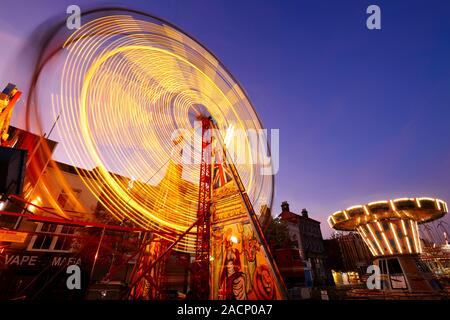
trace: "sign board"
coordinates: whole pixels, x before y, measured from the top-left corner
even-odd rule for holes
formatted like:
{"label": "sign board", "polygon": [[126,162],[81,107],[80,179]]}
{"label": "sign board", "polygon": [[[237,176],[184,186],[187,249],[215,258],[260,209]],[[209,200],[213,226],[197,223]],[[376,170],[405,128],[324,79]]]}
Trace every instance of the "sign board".
{"label": "sign board", "polygon": [[405,277],[402,275],[391,275],[390,277],[391,285],[392,289],[407,289],[407,285]]}
{"label": "sign board", "polygon": [[13,251],[8,251],[3,253],[0,259],[0,270],[8,269],[17,270],[34,270],[38,271],[49,267],[56,268],[60,268],[75,264],[81,266],[82,262],[80,257],[73,253],[60,254],[44,252]]}

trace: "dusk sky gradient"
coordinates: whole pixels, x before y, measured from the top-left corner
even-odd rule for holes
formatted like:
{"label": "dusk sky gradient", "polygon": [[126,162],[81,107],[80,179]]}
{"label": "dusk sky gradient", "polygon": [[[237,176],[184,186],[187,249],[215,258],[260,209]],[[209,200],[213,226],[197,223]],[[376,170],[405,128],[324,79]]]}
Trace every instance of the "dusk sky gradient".
{"label": "dusk sky gradient", "polygon": [[[281,201],[288,200],[294,213],[306,207],[312,217],[321,221],[324,235],[332,233],[325,219],[333,212],[357,204],[398,197],[433,196],[450,202],[450,1],[378,1],[286,1],[190,0],[186,1],[164,0],[134,0],[107,2],[88,0],[46,0],[34,1],[14,0],[0,14],[0,85],[12,82],[24,88],[28,74],[6,74],[25,40],[35,27],[51,16],[64,14],[68,5],[77,3],[82,9],[104,4],[120,4],[152,13],[173,23],[193,36],[213,52],[240,82],[252,101],[265,127],[280,129],[280,170],[276,177],[276,191],[272,214],[279,214]],[[382,14],[382,30],[367,30],[366,25],[366,8],[371,4],[380,5]],[[18,105],[12,125],[23,126],[23,103]]]}

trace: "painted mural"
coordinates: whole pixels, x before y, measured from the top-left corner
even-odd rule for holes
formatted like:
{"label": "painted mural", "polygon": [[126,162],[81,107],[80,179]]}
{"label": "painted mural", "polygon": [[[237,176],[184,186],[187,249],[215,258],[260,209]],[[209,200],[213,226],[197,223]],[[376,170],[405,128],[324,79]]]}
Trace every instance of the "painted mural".
{"label": "painted mural", "polygon": [[211,289],[210,294],[212,299],[223,300],[275,300],[284,298],[284,284],[278,279],[276,267],[271,260],[256,229],[232,181],[214,190],[215,205],[212,209],[211,262]]}

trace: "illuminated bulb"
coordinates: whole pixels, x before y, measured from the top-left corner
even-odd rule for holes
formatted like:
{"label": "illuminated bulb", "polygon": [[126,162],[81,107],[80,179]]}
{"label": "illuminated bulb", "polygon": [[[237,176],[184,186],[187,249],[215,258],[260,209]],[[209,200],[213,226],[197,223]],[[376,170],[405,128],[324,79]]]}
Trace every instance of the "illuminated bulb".
{"label": "illuminated bulb", "polygon": [[42,200],[39,196],[32,201],[31,200],[31,204],[33,205],[29,206],[28,210],[32,212],[33,214],[37,209],[36,205],[37,206],[39,206],[41,204]]}
{"label": "illuminated bulb", "polygon": [[230,239],[231,242],[237,244],[238,242],[238,240],[236,236],[231,236]]}
{"label": "illuminated bulb", "polygon": [[332,216],[330,216],[327,220],[328,223],[331,228],[333,228],[333,226],[335,223],[334,217]]}
{"label": "illuminated bulb", "polygon": [[421,206],[420,200],[417,198],[416,197],[416,202],[418,207],[420,208]]}
{"label": "illuminated bulb", "polygon": [[347,221],[348,219],[349,221],[349,217],[346,211],[344,209],[343,211],[344,215]]}
{"label": "illuminated bulb", "polygon": [[393,211],[396,211],[396,208],[394,203],[391,199],[390,202],[390,204]]}
{"label": "illuminated bulb", "polygon": [[370,215],[369,211],[368,210],[367,206],[363,206],[364,210],[366,214],[366,215]]}

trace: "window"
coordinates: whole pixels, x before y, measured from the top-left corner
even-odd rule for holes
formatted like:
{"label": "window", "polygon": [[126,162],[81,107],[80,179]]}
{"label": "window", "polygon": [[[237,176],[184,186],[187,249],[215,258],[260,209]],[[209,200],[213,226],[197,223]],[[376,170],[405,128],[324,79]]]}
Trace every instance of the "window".
{"label": "window", "polygon": [[415,260],[416,264],[416,265],[420,271],[426,273],[431,272],[430,268],[422,261],[418,259]]}
{"label": "window", "polygon": [[63,191],[62,191],[58,197],[57,201],[58,205],[62,208],[66,208],[65,207],[68,201],[68,194]]}
{"label": "window", "polygon": [[77,204],[73,201],[73,197],[74,199],[78,199],[80,195],[81,191],[82,190],[77,189],[73,189],[72,192],[72,196],[73,194],[72,202],[71,200],[68,193],[64,190],[63,189],[58,197],[57,201],[61,208],[68,210],[74,210]]}
{"label": "window", "polygon": [[380,273],[383,274],[387,274],[387,268],[386,261],[387,260],[383,259],[379,261]]}
{"label": "window", "polygon": [[389,275],[390,274],[403,274],[403,272],[399,262],[398,259],[394,258],[396,259],[391,259],[387,260],[388,262]]}
{"label": "window", "polygon": [[74,227],[70,226],[60,225],[45,223],[38,223],[36,230],[39,234],[33,236],[28,246],[27,250],[32,251],[57,252],[70,252],[72,249],[72,237],[63,236],[63,235],[74,234]]}
{"label": "window", "polygon": [[[44,250],[50,248],[51,245],[53,240],[53,236],[51,235],[40,234],[40,235],[33,236],[32,240],[31,240],[30,244],[33,243],[32,245],[32,249],[40,250]],[[47,233],[52,234],[50,233],[55,233],[57,225],[51,224],[41,224],[43,223],[37,225],[36,231],[39,232]]]}
{"label": "window", "polygon": [[392,258],[394,259],[388,259],[387,261],[388,265],[389,273],[390,284],[392,289],[407,289],[408,287],[407,282],[400,264],[398,259],[396,258]]}

